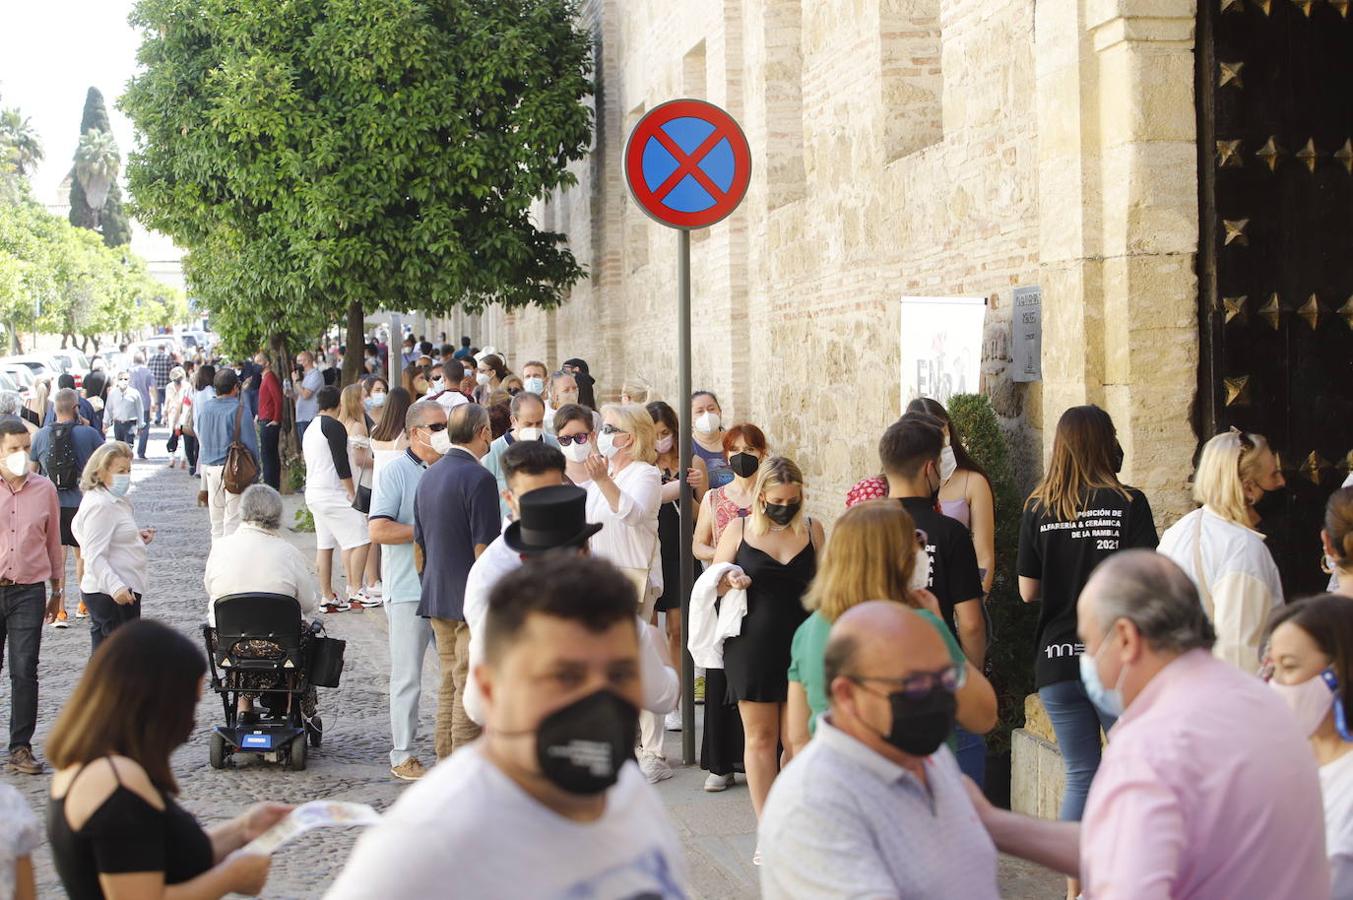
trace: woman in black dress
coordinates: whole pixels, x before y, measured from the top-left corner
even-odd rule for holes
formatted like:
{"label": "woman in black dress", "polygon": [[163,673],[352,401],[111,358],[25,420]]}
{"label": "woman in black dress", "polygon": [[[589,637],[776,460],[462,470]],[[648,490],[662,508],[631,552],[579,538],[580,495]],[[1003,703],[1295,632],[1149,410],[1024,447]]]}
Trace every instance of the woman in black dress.
{"label": "woman in black dress", "polygon": [[[657,600],[652,624],[657,625],[657,612],[663,612],[670,657],[680,677],[683,669],[682,598],[680,594],[680,522],[679,515],[681,486],[679,453],[676,443],[679,427],[675,411],[666,402],[654,401],[645,406],[654,421],[658,467],[662,478],[661,504],[658,517],[658,531],[664,591]],[[702,460],[694,458],[686,479],[692,498],[692,511],[698,508],[706,489],[706,470]],[[680,706],[667,715],[666,726],[670,731],[681,729]],[[700,566],[692,560],[692,585],[700,574]]]}
{"label": "woman in black dress", "polygon": [[801,600],[815,574],[817,550],[825,540],[821,523],[804,517],[804,489],[802,473],[793,461],[779,456],[763,463],[759,469],[750,516],[729,525],[720,539],[714,561],[735,564],[720,582],[719,594],[739,588],[748,590],[747,609],[739,635],[724,642],[724,666],[730,693],[736,698],[745,731],[744,762],[754,807],[758,820],[775,775],[789,758],[779,759],[779,748],[789,748],[786,711],[791,643],[796,630],[808,615]]}
{"label": "woman in black dress", "polygon": [[197,646],[171,627],[143,619],[121,627],[96,650],[45,744],[48,758],[57,768],[50,789],[47,826],[55,867],[71,900],[161,897],[169,884],[190,887],[194,897],[218,898],[233,892],[255,895],[262,891],[269,869],[269,856],[233,853],[282,819],[292,808],[282,804],[257,804],[240,816],[205,830],[175,800],[178,789],[169,764],[170,753],[190,737],[207,664]]}

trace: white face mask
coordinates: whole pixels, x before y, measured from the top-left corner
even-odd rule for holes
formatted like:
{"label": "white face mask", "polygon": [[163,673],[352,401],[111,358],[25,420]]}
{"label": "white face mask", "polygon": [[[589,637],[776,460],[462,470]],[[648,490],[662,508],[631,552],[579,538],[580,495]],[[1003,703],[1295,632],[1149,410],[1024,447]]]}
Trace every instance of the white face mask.
{"label": "white face mask", "polygon": [[536,376],[531,376],[524,379],[523,383],[524,389],[528,392],[536,394],[542,394],[544,389],[544,379]]}
{"label": "white face mask", "polygon": [[697,431],[707,434],[712,434],[719,430],[721,423],[721,418],[718,413],[710,411],[706,411],[696,418],[694,425]]}
{"label": "white face mask", "polygon": [[17,476],[27,473],[29,461],[29,455],[27,451],[23,450],[17,450],[5,456],[3,462],[6,469],[12,474]]}
{"label": "white face mask", "polygon": [[955,472],[957,468],[956,458],[953,450],[951,446],[947,444],[942,448],[940,460],[940,475],[942,484],[948,482]]}
{"label": "white face mask", "polygon": [[440,455],[445,455],[451,447],[452,443],[447,430],[443,430],[432,433],[429,439],[429,444],[432,449]]}
{"label": "white face mask", "polygon": [[533,427],[519,429],[516,434],[516,439],[520,441],[538,441],[542,439],[542,429]]}
{"label": "white face mask", "polygon": [[490,380],[490,375],[479,371],[476,375],[476,381],[478,385],[483,386],[489,384]]}
{"label": "white face mask", "polygon": [[916,591],[928,588],[930,576],[930,566],[931,562],[929,553],[924,547],[917,547],[915,554],[915,561],[913,571],[908,586],[909,590]]}
{"label": "white face mask", "polygon": [[1268,685],[1280,695],[1292,711],[1304,737],[1309,737],[1316,731],[1329,713],[1336,697],[1335,688],[1328,685],[1323,672],[1310,679],[1297,685],[1283,685],[1271,680]]}
{"label": "white face mask", "polygon": [[615,446],[616,434],[602,433],[597,437],[597,447],[599,452],[607,459],[611,459],[622,449]]}
{"label": "white face mask", "polygon": [[656,441],[655,446],[656,451],[661,454],[669,453],[673,449],[674,443],[674,438],[669,435]]}
{"label": "white face mask", "polygon": [[583,463],[589,455],[590,447],[586,444],[574,443],[567,446],[561,447],[562,452],[569,461],[579,464]]}

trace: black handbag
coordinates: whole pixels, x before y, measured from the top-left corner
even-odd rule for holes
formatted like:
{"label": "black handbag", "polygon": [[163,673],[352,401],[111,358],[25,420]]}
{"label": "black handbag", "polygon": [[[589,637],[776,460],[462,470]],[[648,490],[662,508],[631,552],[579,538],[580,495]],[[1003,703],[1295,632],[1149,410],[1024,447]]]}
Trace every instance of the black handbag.
{"label": "black handbag", "polygon": [[312,637],[310,657],[309,676],[310,683],[315,686],[333,688],[338,688],[343,668],[346,641],[339,639],[320,636]]}
{"label": "black handbag", "polygon": [[369,514],[372,497],[372,486],[368,484],[372,470],[368,468],[361,470],[355,489],[355,494],[351,506],[362,514]]}

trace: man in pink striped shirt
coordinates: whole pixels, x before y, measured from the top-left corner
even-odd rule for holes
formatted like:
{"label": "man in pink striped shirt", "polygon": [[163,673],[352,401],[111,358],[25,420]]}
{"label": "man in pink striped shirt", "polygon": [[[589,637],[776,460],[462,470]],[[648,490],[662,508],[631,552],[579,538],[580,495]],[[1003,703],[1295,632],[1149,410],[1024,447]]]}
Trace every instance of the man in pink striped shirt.
{"label": "man in pink striped shirt", "polygon": [[[31,742],[36,726],[38,693],[37,669],[43,623],[52,621],[60,608],[63,574],[59,499],[55,486],[47,478],[30,471],[30,436],[21,419],[8,417],[0,419],[0,644],[7,643],[12,691],[7,771],[35,775],[43,773],[43,766],[32,753]],[[51,582],[52,594],[48,600],[42,582]],[[0,646],[0,665],[4,658],[4,646]]]}
{"label": "man in pink striped shirt", "polygon": [[1100,564],[1078,602],[1078,632],[1085,646],[1081,675],[1091,699],[1118,719],[1090,791],[1082,823],[1046,822],[991,808],[973,789],[974,803],[999,849],[1081,878],[1085,898],[1201,900],[1205,898],[1330,898],[1330,878],[1325,852],[1323,810],[1317,770],[1295,720],[1285,703],[1256,678],[1210,655],[1215,636],[1189,577],[1166,557],[1149,551],[1124,551]]}

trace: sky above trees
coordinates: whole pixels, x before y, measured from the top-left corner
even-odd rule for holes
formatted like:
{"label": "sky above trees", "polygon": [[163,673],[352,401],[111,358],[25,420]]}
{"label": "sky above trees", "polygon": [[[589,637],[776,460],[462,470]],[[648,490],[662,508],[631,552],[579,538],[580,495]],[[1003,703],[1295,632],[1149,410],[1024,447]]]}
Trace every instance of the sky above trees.
{"label": "sky above trees", "polygon": [[132,145],[132,126],[114,105],[136,68],[135,56],[139,41],[137,32],[126,22],[134,0],[46,0],[36,3],[6,3],[0,33],[0,106],[19,106],[40,134],[46,158],[30,178],[36,200],[47,205],[57,200],[57,187],[73,165],[85,95],[90,86],[98,87],[106,98],[112,129],[124,160]]}

